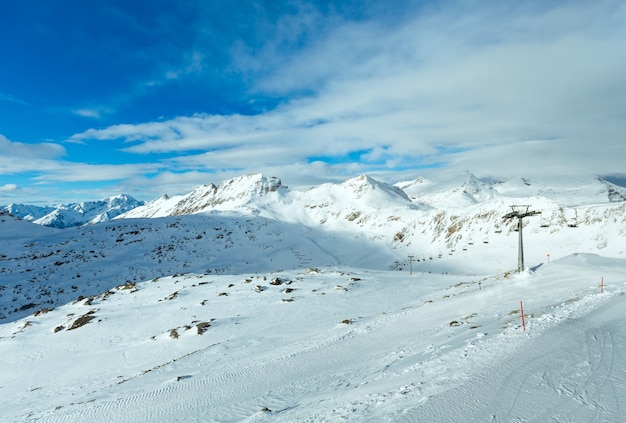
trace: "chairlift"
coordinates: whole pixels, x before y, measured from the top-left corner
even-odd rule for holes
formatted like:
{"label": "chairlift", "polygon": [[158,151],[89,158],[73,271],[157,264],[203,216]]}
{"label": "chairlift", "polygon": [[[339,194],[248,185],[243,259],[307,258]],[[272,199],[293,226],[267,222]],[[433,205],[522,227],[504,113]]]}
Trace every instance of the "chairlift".
{"label": "chairlift", "polygon": [[540,225],[540,227],[545,228],[549,227],[550,225],[550,220],[547,218],[543,217],[543,211],[541,214]]}
{"label": "chairlift", "polygon": [[489,243],[489,239],[487,235],[483,240],[484,245],[485,244],[488,244]]}

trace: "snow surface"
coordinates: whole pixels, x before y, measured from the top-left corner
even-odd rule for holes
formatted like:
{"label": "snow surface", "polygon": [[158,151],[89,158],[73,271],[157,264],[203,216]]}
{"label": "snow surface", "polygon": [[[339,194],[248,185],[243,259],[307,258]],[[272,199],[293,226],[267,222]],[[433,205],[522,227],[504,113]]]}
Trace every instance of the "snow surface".
{"label": "snow surface", "polygon": [[[4,214],[0,216],[0,358],[0,399],[1,421],[78,422],[334,422],[338,421],[439,422],[626,422],[626,361],[624,203],[592,203],[596,194],[576,198],[585,206],[567,207],[543,196],[521,198],[546,214],[529,218],[524,228],[527,271],[515,274],[518,234],[502,218],[512,200],[487,196],[459,207],[433,209],[412,203],[396,190],[363,176],[340,184],[289,195],[278,183],[258,185],[252,177],[244,180],[261,189],[247,197],[228,191],[237,206],[230,210],[210,210],[191,215],[117,220],[64,230],[42,227]],[[568,212],[576,210],[577,228],[567,226]],[[446,190],[427,181],[431,194]],[[415,261],[407,262],[407,254],[415,253]]]}

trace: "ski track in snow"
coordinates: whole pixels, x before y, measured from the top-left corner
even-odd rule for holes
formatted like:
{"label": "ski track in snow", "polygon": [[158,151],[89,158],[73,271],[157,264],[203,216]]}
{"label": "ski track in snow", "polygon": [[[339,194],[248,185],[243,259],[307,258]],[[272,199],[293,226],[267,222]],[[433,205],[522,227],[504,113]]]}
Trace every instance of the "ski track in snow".
{"label": "ski track in snow", "polygon": [[[379,345],[380,352],[386,351],[386,345],[381,343],[380,331],[390,324],[404,324],[408,322],[398,322],[398,316],[385,316],[377,322],[364,328],[355,329],[307,349],[253,366],[204,378],[194,377],[174,383],[169,383],[161,389],[102,403],[89,403],[77,405],[78,410],[66,409],[56,410],[52,416],[45,417],[38,421],[60,422],[91,421],[176,421],[176,416],[184,413],[186,421],[193,421],[188,410],[195,410],[197,421],[236,422],[257,414],[262,407],[267,407],[275,414],[298,406],[299,399],[320,394],[343,384],[349,386],[355,375],[350,375],[350,380],[336,379],[333,386],[324,387],[316,376],[328,368],[349,369],[354,366],[354,351],[367,349],[371,355],[373,346]],[[406,312],[399,317],[403,320],[412,319]],[[268,392],[263,396],[254,395],[260,391]],[[363,370],[362,378],[367,378],[367,371]]]}
{"label": "ski track in snow", "polygon": [[422,406],[404,411],[401,416],[396,415],[388,421],[417,422],[428,421],[531,422],[624,422],[623,402],[626,397],[626,362],[623,355],[626,350],[626,322],[622,319],[624,299],[617,296],[587,313],[583,322],[579,317],[566,318],[537,337],[531,337],[527,343],[498,364],[458,387],[428,399]]}
{"label": "ski track in snow", "polygon": [[[439,314],[455,296],[379,316],[374,320],[283,356],[226,370],[214,375],[204,367],[179,381],[159,378],[160,369],[133,378],[108,398],[106,390],[94,394],[96,400],[66,406],[37,417],[31,416],[33,421],[58,422],[95,421],[121,422],[176,421],[254,422],[271,421],[371,421],[499,421],[539,422],[549,414],[554,422],[600,421],[619,421],[623,414],[620,403],[626,383],[623,371],[626,367],[621,351],[624,347],[625,325],[614,318],[623,300],[619,294],[591,294],[565,303],[551,312],[529,323],[529,333],[523,334],[516,325],[493,337],[468,339],[464,347],[446,350],[446,343],[429,352],[417,349],[406,340],[417,335],[428,337],[449,330],[442,327],[432,327],[417,333],[411,325],[432,313]],[[181,367],[188,358],[201,362],[202,350],[175,360]],[[358,350],[367,353],[363,365],[358,360]],[[145,385],[162,384],[160,389],[144,390]],[[579,362],[580,350],[585,350],[586,361]],[[144,381],[153,377],[161,382]],[[326,369],[333,369],[334,374],[329,376]]]}

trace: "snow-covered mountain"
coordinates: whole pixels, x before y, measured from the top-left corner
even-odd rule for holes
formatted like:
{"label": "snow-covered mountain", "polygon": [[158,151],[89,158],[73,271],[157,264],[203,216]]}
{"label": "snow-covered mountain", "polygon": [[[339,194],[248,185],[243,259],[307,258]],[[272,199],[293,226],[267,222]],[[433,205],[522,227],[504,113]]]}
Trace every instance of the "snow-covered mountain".
{"label": "snow-covered mountain", "polygon": [[516,222],[503,221],[502,216],[510,212],[513,205],[527,205],[542,215],[526,220],[524,226],[553,251],[573,248],[565,242],[572,228],[586,228],[591,239],[597,240],[596,251],[619,256],[625,251],[618,232],[607,231],[607,224],[625,224],[624,208],[626,203],[618,200],[626,193],[626,189],[597,178],[574,180],[571,186],[565,184],[565,179],[556,181],[553,186],[525,179],[499,180],[481,180],[469,172],[451,180],[435,182],[421,178],[411,181],[390,185],[364,175],[348,179],[340,184],[326,183],[301,192],[282,186],[280,179],[257,175],[248,175],[223,182],[217,186],[203,186],[186,195],[159,199],[121,215],[118,219],[143,217],[176,216],[190,213],[229,212],[265,218],[332,232],[350,233],[386,243],[390,249],[400,251],[416,249],[422,257],[440,256],[466,250],[469,245],[481,244],[484,249],[499,249],[503,232],[508,235],[515,231]]}
{"label": "snow-covered mountain", "polygon": [[65,228],[107,221],[121,214],[144,204],[144,201],[139,201],[129,195],[122,194],[120,195],[112,196],[105,200],[63,204],[55,207],[45,206],[45,207],[17,204],[10,204],[3,209],[14,215],[41,225],[59,228]]}
{"label": "snow-covered mountain", "polygon": [[[189,194],[160,198],[106,221],[61,229],[39,225],[0,209],[0,354],[5,370],[0,373],[0,408],[6,421],[126,421],[130,422],[173,421],[292,422],[329,421],[625,421],[626,363],[621,359],[626,327],[623,323],[626,247],[626,203],[623,188],[597,178],[543,184],[529,179],[485,180],[468,173],[449,181],[416,180],[391,185],[364,175],[302,191],[285,187],[278,178],[252,174],[197,188]],[[515,221],[503,218],[516,204],[540,213],[523,219],[526,271],[516,274],[519,233]]]}
{"label": "snow-covered mountain", "polygon": [[184,215],[213,210],[220,211],[238,209],[244,209],[254,201],[257,206],[260,201],[273,202],[289,189],[283,186],[280,179],[257,174],[243,176],[224,181],[218,185],[211,184],[200,186],[188,194],[172,196],[165,195],[153,201],[136,208],[118,217],[120,218],[159,217]]}
{"label": "snow-covered mountain", "polygon": [[465,207],[481,203],[492,199],[498,195],[491,185],[482,181],[473,174],[467,172],[451,180],[435,183],[423,178],[419,178],[413,181],[400,182],[394,185],[405,191],[414,201],[426,204],[438,209],[459,208]]}
{"label": "snow-covered mountain", "polygon": [[42,206],[19,204],[12,203],[7,206],[1,207],[0,209],[9,213],[13,215],[29,221],[35,221],[41,218],[54,211],[57,207],[47,206]]}
{"label": "snow-covered mountain", "polygon": [[490,201],[495,198],[522,198],[541,197],[564,206],[576,206],[609,202],[619,202],[626,201],[626,188],[614,184],[599,177],[552,177],[547,180],[537,180],[526,178],[499,179],[489,178],[480,179],[468,171],[456,177],[448,180],[434,182],[423,178],[396,183],[395,186],[405,191],[413,201],[427,204],[433,207],[442,209],[461,208]]}

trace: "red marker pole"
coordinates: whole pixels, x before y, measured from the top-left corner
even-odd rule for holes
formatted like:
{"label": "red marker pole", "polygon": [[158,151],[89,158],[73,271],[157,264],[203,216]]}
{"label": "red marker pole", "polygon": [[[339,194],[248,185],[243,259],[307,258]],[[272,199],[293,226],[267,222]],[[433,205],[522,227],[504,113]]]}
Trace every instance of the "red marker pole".
{"label": "red marker pole", "polygon": [[547,254],[548,264],[550,263],[550,254],[549,253]]}
{"label": "red marker pole", "polygon": [[601,293],[603,293],[604,283],[604,278],[602,275],[601,284]]}
{"label": "red marker pole", "polygon": [[522,324],[524,332],[525,332],[525,320],[524,315],[523,304],[521,300],[520,302],[520,306],[521,314]]}

